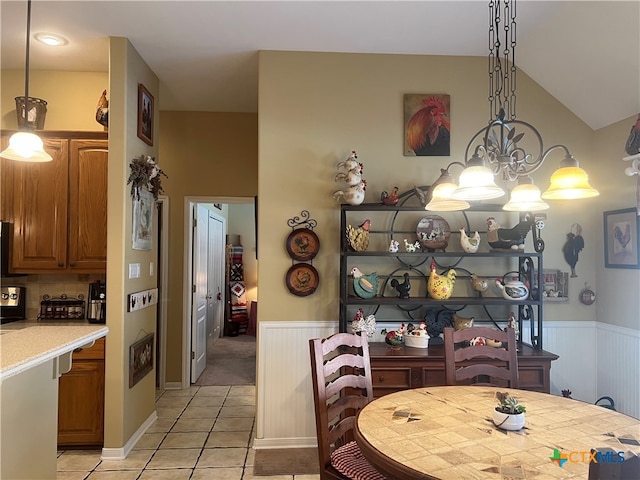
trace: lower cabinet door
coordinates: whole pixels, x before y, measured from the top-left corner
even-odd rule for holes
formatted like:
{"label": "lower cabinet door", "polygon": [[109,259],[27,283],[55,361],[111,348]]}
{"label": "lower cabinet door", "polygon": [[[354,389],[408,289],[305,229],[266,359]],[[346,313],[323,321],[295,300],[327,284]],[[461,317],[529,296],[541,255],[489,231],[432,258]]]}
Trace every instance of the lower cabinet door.
{"label": "lower cabinet door", "polygon": [[74,361],[71,370],[59,378],[58,429],[58,447],[71,446],[102,446],[104,438],[104,391],[105,377],[103,360],[93,360],[89,361]]}

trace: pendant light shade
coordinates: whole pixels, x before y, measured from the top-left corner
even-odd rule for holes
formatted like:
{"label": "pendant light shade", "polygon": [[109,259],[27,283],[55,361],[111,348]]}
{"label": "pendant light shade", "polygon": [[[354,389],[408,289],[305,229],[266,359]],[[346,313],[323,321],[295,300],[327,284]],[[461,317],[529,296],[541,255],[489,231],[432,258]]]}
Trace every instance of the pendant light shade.
{"label": "pendant light shade", "polygon": [[588,175],[579,165],[572,155],[567,152],[566,157],[561,161],[560,166],[551,176],[549,188],[542,194],[542,199],[563,200],[567,200],[591,198],[599,195],[599,192],[590,185],[588,181]]}
{"label": "pendant light shade", "polygon": [[492,171],[487,166],[474,165],[466,168],[460,175],[458,188],[453,192],[452,197],[455,199],[468,201],[493,199],[501,197],[505,195],[504,190],[496,185]]}
{"label": "pendant light shade", "polygon": [[34,133],[29,125],[28,117],[30,112],[29,103],[30,99],[29,94],[29,64],[30,40],[31,0],[28,0],[27,5],[26,47],[25,72],[25,106],[24,111],[26,127],[23,130],[12,135],[9,141],[9,147],[0,153],[0,157],[10,160],[28,162],[48,162],[53,160],[52,156],[45,152],[42,140]]}
{"label": "pendant light shade", "polygon": [[22,131],[14,134],[10,137],[8,148],[3,151],[0,155],[3,158],[11,160],[27,162],[47,162],[52,161],[51,155],[44,151],[43,141],[35,134],[30,132]]}
{"label": "pendant light shade", "polygon": [[458,187],[455,183],[440,183],[433,189],[431,201],[425,206],[425,210],[434,211],[458,211],[467,209],[471,206],[469,203],[463,200],[453,199],[452,194]]}
{"label": "pendant light shade", "polygon": [[508,211],[525,211],[523,212],[545,210],[549,208],[549,205],[541,199],[541,194],[539,188],[534,184],[530,177],[523,177],[519,180],[519,184],[512,190],[509,202],[503,206],[503,210]]}

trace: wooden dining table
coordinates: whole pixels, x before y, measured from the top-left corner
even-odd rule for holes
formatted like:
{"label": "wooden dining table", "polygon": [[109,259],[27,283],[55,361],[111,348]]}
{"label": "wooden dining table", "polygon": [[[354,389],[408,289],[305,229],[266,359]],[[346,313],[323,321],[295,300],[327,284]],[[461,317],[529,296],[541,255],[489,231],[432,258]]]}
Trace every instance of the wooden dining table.
{"label": "wooden dining table", "polygon": [[[424,479],[457,480],[490,479],[587,479],[592,449],[610,448],[617,454],[601,457],[600,461],[619,462],[624,458],[640,455],[640,420],[603,407],[559,396],[538,392],[497,387],[463,386],[445,386],[406,390],[386,395],[371,402],[359,412],[354,430],[355,438],[365,458],[389,479],[409,480]],[[502,431],[493,424],[492,413],[497,403],[495,396],[497,391],[508,392],[527,408],[525,426],[521,431]]]}

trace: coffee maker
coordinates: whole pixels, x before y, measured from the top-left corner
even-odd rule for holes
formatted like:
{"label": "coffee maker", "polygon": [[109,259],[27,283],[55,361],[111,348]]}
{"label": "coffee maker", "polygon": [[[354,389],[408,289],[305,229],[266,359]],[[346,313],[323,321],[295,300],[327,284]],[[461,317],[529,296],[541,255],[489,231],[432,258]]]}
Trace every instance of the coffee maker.
{"label": "coffee maker", "polygon": [[88,323],[104,324],[106,321],[106,285],[99,280],[89,284],[87,316]]}

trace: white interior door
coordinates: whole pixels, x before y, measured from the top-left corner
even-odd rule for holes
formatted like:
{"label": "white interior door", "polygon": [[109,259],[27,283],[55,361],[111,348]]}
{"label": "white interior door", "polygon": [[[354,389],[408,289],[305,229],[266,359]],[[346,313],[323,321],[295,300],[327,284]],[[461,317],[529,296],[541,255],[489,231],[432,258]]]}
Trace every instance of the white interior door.
{"label": "white interior door", "polygon": [[195,232],[193,238],[193,283],[191,345],[191,382],[194,383],[205,369],[207,357],[207,338],[208,268],[208,211],[203,205],[197,205],[194,211]]}
{"label": "white interior door", "polygon": [[225,296],[224,279],[225,257],[225,230],[224,219],[209,211],[208,224],[208,303],[208,311],[207,315],[210,327],[209,331],[210,337],[209,347],[211,348],[215,342],[221,335],[224,314]]}

